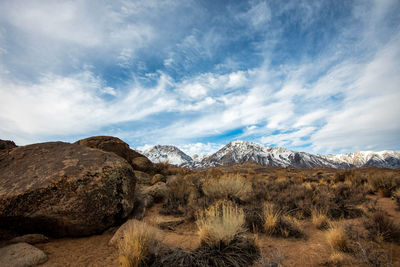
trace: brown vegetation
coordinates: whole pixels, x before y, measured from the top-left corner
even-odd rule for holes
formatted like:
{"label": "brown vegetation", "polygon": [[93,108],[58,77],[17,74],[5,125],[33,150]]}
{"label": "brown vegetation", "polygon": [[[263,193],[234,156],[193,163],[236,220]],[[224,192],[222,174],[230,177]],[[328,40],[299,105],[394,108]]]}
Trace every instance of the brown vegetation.
{"label": "brown vegetation", "polygon": [[[163,240],[143,237],[130,238],[129,245],[121,246],[121,262],[125,262],[126,266],[281,266],[317,266],[321,264],[331,266],[395,266],[400,264],[399,225],[400,212],[395,208],[400,204],[399,170],[388,170],[372,168],[363,168],[345,171],[328,169],[313,169],[299,170],[275,167],[265,167],[250,163],[197,171],[181,170],[166,163],[156,164],[158,172],[166,178],[158,179],[156,184],[162,184],[166,189],[162,203],[155,204],[144,213],[144,219],[161,217],[163,221],[180,221],[179,225],[155,230],[163,232],[168,238]],[[154,231],[153,227],[147,224],[145,230]],[[390,194],[383,194],[383,189],[390,189]],[[133,231],[130,235],[141,236]],[[143,184],[144,188],[151,186]]]}

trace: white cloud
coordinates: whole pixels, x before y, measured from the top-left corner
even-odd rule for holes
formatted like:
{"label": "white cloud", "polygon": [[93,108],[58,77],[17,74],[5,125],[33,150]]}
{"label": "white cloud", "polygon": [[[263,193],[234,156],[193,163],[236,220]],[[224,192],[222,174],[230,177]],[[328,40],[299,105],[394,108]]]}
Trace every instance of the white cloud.
{"label": "white cloud", "polygon": [[214,153],[218,150],[223,147],[223,145],[214,143],[202,143],[198,142],[196,143],[192,143],[179,145],[180,149],[187,154],[192,157],[195,155],[201,156],[204,155],[210,155]]}
{"label": "white cloud", "polygon": [[352,89],[346,92],[346,97],[343,105],[340,110],[333,112],[327,116],[327,124],[319,131],[313,135],[311,139],[316,150],[323,151],[333,151],[338,148],[348,151],[360,149],[392,149],[398,146],[398,141],[400,137],[400,124],[398,118],[398,114],[400,114],[400,93],[399,89],[400,79],[399,73],[400,67],[400,59],[399,36],[394,36],[393,40],[368,63],[356,78],[354,82],[347,87]]}
{"label": "white cloud", "polygon": [[289,133],[285,133],[279,134],[274,135],[264,136],[260,138],[260,142],[266,145],[275,145],[279,146],[286,147],[290,146],[291,147],[301,146],[310,142],[309,140],[304,140],[301,138],[306,138],[315,131],[316,127],[304,127]]}

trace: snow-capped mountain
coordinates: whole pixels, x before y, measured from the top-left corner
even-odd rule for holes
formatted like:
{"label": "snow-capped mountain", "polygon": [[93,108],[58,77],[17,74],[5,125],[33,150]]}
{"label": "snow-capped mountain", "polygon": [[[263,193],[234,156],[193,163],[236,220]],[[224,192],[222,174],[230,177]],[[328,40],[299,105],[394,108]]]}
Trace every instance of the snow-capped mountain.
{"label": "snow-capped mountain", "polygon": [[376,166],[384,168],[400,168],[400,153],[392,150],[386,150],[377,152],[371,151],[361,151],[352,153],[342,154],[319,155],[319,156],[338,163],[348,164],[351,166],[361,167],[362,166]]}
{"label": "snow-capped mountain", "polygon": [[204,167],[208,167],[224,165],[228,165],[250,161],[254,161],[261,165],[276,166],[296,168],[310,168],[318,166],[336,168],[341,168],[342,166],[324,158],[303,152],[298,152],[278,147],[266,147],[256,143],[245,141],[234,141],[225,146],[212,155],[204,159],[200,164]]}
{"label": "snow-capped mountain", "polygon": [[164,162],[168,162],[171,164],[179,166],[192,162],[193,160],[192,158],[183,152],[178,148],[174,146],[168,145],[156,145],[151,148],[141,152],[153,162],[155,163]]}
{"label": "snow-capped mountain", "polygon": [[302,168],[323,167],[344,169],[347,168],[367,166],[375,166],[385,168],[400,168],[400,152],[386,150],[381,152],[363,151],[348,154],[322,155],[321,154],[315,155],[303,152],[299,152],[279,147],[268,147],[255,143],[247,141],[235,141],[228,144],[210,156],[200,156],[194,155],[193,158],[183,152],[179,148],[172,146],[158,145],[142,152],[146,156],[155,163],[168,161],[170,163],[181,167],[185,167],[193,169],[198,169],[210,167],[221,166],[252,161],[265,166],[275,166],[295,168]]}

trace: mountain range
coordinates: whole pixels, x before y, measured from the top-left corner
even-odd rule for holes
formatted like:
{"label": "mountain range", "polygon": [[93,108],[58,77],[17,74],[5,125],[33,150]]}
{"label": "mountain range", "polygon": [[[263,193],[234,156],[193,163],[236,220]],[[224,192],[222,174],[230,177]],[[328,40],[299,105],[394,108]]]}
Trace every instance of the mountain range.
{"label": "mountain range", "polygon": [[199,157],[197,155],[192,158],[175,146],[165,145],[158,145],[145,150],[141,152],[149,158],[154,163],[167,161],[171,164],[192,169],[198,169],[210,167],[230,165],[252,161],[265,166],[275,166],[295,168],[304,168],[323,167],[343,169],[355,167],[370,166],[375,166],[383,168],[400,168],[400,153],[392,150],[386,150],[377,152],[371,151],[362,151],[345,154],[316,155],[304,152],[299,152],[279,147],[267,147],[253,142],[245,141],[233,141],[223,147],[212,155]]}

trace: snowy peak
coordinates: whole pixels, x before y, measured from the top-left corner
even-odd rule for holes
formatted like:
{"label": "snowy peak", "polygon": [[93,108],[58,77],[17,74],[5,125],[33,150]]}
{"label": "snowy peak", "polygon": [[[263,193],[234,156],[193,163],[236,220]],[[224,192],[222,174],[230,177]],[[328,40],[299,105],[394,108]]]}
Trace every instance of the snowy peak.
{"label": "snowy peak", "polygon": [[144,151],[143,152],[144,155],[149,158],[152,162],[156,163],[163,162],[167,162],[171,164],[180,166],[181,165],[189,163],[193,161],[193,159],[178,148],[174,146],[168,145],[157,145],[153,147]]}
{"label": "snowy peak", "polygon": [[320,156],[330,160],[338,163],[342,163],[352,165],[357,167],[366,166],[375,166],[387,168],[396,168],[400,167],[400,153],[392,150],[386,150],[377,152],[371,151],[362,151],[351,153],[344,154],[340,154],[320,155]]}
{"label": "snowy peak", "polygon": [[336,164],[326,159],[317,156],[302,152],[298,152],[278,147],[266,147],[256,143],[245,141],[235,141],[230,143],[209,157],[203,160],[201,163],[204,167],[227,165],[252,161],[256,162],[261,165],[276,166],[299,168],[305,168],[319,166],[330,167],[337,168]]}

